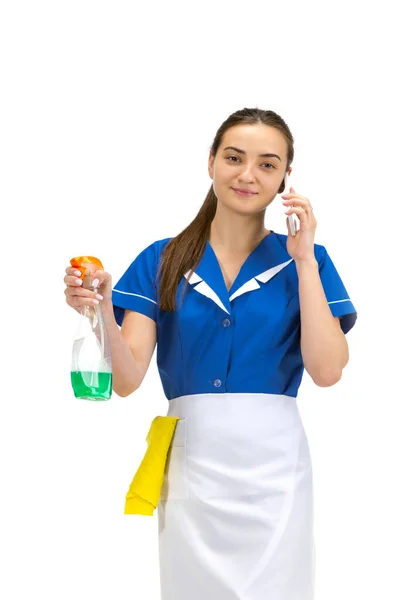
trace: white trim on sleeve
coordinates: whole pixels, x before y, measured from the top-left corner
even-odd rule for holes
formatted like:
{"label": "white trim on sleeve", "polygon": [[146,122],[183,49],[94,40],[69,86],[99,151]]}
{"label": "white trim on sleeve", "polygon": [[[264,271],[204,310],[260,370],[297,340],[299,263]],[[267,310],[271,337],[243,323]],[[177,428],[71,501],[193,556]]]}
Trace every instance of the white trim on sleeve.
{"label": "white trim on sleeve", "polygon": [[338,303],[345,302],[350,302],[352,301],[348,298],[346,299],[340,300],[328,302],[328,304]]}
{"label": "white trim on sleeve", "polygon": [[157,305],[157,304],[158,303],[153,300],[144,296],[138,294],[130,293],[118,290],[114,288],[113,289],[112,291],[123,294],[133,296],[142,298],[147,300]]}

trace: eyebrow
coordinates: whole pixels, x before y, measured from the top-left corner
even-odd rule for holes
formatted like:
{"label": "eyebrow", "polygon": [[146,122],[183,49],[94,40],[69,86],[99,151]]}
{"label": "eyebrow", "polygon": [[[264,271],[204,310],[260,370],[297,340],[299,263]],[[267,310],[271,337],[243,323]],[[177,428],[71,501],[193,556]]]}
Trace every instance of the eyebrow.
{"label": "eyebrow", "polygon": [[[236,147],[230,146],[226,147],[225,146],[224,150],[228,150],[230,149],[235,151],[241,154],[245,154],[247,153],[243,150]],[[259,154],[260,157],[275,157],[279,159],[282,162],[280,157],[276,154],[270,153]]]}

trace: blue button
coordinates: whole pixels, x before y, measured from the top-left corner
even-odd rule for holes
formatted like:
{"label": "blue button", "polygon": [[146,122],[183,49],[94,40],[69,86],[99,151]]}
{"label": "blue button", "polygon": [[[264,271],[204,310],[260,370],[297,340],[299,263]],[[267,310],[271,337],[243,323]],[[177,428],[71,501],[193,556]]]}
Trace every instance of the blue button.
{"label": "blue button", "polygon": [[225,328],[230,326],[231,325],[231,321],[227,318],[222,321],[223,328],[224,326]]}
{"label": "blue button", "polygon": [[214,379],[213,385],[216,387],[220,387],[222,383],[220,379],[216,379],[215,381]]}

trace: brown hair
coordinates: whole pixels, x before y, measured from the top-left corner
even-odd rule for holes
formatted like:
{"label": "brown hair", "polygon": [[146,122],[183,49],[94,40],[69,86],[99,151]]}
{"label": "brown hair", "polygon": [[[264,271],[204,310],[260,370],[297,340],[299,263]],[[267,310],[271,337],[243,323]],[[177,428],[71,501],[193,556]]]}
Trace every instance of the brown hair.
{"label": "brown hair", "polygon": [[[194,220],[180,233],[169,242],[163,251],[157,276],[160,277],[159,298],[160,309],[166,311],[172,311],[176,309],[176,294],[178,286],[185,273],[194,271],[201,259],[209,237],[211,225],[216,212],[217,204],[217,199],[212,184],[204,201]],[[241,124],[263,124],[278,129],[283,135],[287,143],[287,159],[286,172],[293,161],[294,153],[294,139],[285,121],[273,111],[256,108],[245,108],[230,115],[219,128],[210,149],[211,153],[215,157],[224,135],[229,128]],[[188,284],[187,280],[181,295],[181,303]],[[278,193],[283,193],[283,181]]]}

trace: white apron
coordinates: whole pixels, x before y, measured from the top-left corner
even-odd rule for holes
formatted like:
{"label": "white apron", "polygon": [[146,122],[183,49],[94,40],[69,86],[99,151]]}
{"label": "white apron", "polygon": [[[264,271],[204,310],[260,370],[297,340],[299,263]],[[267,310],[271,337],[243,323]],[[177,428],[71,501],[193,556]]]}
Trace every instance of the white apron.
{"label": "white apron", "polygon": [[182,395],[169,401],[168,416],[179,416],[168,456],[158,512],[161,594],[162,600],[312,600],[314,596],[315,551],[313,531],[313,491],[312,468],[308,443],[295,398],[283,395],[247,393]]}

